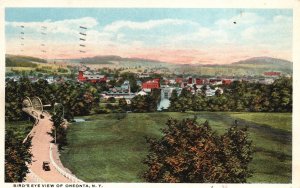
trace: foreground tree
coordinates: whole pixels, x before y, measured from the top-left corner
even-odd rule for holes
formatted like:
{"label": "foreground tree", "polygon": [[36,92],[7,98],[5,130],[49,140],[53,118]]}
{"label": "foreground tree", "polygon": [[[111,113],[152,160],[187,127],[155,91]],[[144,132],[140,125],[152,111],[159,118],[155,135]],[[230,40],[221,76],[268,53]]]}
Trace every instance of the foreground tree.
{"label": "foreground tree", "polygon": [[239,129],[233,125],[224,135],[220,136],[213,132],[208,123],[198,124],[195,119],[187,119],[180,121],[170,119],[167,123],[167,128],[163,129],[163,137],[160,139],[146,138],[149,145],[149,153],[144,162],[148,167],[147,171],[142,175],[147,182],[178,182],[193,183],[197,182],[206,183],[237,183],[246,182],[246,179],[251,176],[251,172],[247,167],[252,158],[253,151],[251,143],[248,138],[247,129]]}
{"label": "foreground tree", "polygon": [[28,172],[28,168],[26,163],[30,164],[32,155],[30,151],[31,145],[31,137],[28,137],[24,144],[22,139],[23,138],[21,138],[17,136],[11,131],[6,131],[5,134],[5,182],[23,182],[25,179],[26,175]]}
{"label": "foreground tree", "polygon": [[59,112],[52,115],[51,120],[53,123],[52,133],[51,134],[54,139],[54,142],[58,144],[58,148],[60,149],[67,144],[67,137],[66,139],[67,133],[67,129],[64,125],[64,121],[63,114],[60,112]]}

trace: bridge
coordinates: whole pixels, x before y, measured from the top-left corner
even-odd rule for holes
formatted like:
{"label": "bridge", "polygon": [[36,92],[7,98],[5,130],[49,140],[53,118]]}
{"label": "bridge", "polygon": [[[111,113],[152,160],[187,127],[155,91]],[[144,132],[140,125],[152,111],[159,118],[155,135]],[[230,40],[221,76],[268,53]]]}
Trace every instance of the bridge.
{"label": "bridge", "polygon": [[[32,136],[32,145],[31,152],[33,156],[32,159],[32,163],[28,164],[29,172],[26,178],[26,182],[58,182],[65,183],[69,182],[84,183],[75,177],[68,169],[64,168],[60,161],[59,157],[59,153],[56,144],[51,143],[53,139],[50,134],[53,124],[51,120],[51,116],[48,112],[44,111],[44,107],[49,105],[43,105],[41,100],[37,97],[31,98],[27,97],[23,100],[22,109],[23,111],[35,119],[35,122],[32,129],[25,139],[24,139],[23,143],[27,140],[28,136]],[[43,161],[50,161],[50,171],[43,171]]]}

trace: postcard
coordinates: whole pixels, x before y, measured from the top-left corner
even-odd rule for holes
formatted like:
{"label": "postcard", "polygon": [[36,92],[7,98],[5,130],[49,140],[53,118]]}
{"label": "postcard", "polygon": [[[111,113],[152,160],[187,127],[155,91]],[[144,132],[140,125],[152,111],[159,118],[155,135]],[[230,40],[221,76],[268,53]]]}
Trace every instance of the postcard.
{"label": "postcard", "polygon": [[298,73],[299,56],[296,52],[299,44],[299,2],[294,1],[254,2],[242,4],[238,1],[228,3],[187,1],[183,2],[139,2],[125,1],[120,4],[104,1],[43,1],[5,1],[2,7],[2,73],[3,78],[2,97],[3,110],[1,139],[4,146],[2,156],[3,165],[1,169],[4,187],[78,187],[171,186],[236,187],[240,186],[299,187],[299,158],[297,116],[299,110],[298,91],[299,79]]}

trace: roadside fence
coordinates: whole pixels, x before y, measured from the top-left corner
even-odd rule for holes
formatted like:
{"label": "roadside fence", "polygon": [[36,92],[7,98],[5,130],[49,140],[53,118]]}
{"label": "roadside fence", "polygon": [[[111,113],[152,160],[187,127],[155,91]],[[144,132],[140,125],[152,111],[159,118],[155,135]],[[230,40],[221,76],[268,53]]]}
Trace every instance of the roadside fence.
{"label": "roadside fence", "polygon": [[67,178],[71,180],[71,182],[78,183],[84,183],[84,182],[73,175],[67,172],[58,166],[55,162],[53,158],[52,149],[53,145],[54,144],[50,143],[50,161],[57,171],[61,174]]}

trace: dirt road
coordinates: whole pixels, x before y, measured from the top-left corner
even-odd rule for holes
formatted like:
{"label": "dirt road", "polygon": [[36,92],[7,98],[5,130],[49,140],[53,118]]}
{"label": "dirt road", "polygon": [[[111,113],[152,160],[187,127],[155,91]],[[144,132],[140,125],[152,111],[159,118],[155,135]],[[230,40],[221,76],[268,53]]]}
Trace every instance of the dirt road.
{"label": "dirt road", "polygon": [[[29,166],[30,171],[33,172],[28,174],[26,182],[34,182],[39,181],[50,182],[70,182],[72,181],[65,177],[57,171],[51,163],[50,164],[50,171],[44,171],[42,167],[43,163],[43,161],[49,161],[50,163],[50,144],[52,140],[52,138],[49,134],[51,131],[52,126],[52,122],[50,120],[50,116],[45,114],[43,119],[39,119],[38,123],[34,127],[31,134],[32,138],[32,147],[31,152],[33,155],[32,159],[32,163]],[[37,179],[38,176],[38,180]]]}

